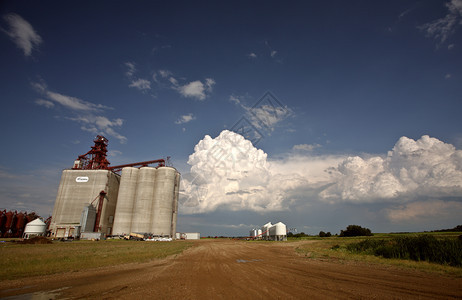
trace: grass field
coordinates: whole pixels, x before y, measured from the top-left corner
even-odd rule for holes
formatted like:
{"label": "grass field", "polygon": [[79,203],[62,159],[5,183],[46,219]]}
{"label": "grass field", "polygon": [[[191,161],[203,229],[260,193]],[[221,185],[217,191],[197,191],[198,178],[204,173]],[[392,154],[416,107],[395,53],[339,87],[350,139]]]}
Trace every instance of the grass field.
{"label": "grass field", "polygon": [[[295,248],[298,253],[310,259],[334,259],[345,263],[351,260],[374,264],[380,264],[391,265],[400,267],[416,269],[424,271],[443,273],[462,277],[462,268],[423,261],[418,261],[379,257],[367,252],[362,253],[358,253],[348,250],[348,245],[360,242],[367,239],[376,240],[391,240],[397,237],[407,237],[420,236],[424,234],[431,234],[437,238],[456,239],[462,232],[440,232],[436,233],[409,233],[375,234],[371,237],[332,237],[326,238],[312,237],[302,238],[302,240],[311,240],[312,242]],[[301,239],[293,239],[293,241]]]}
{"label": "grass field", "polygon": [[145,262],[150,260],[164,258],[168,256],[178,254],[192,246],[192,242],[184,241],[162,242],[142,242],[119,240],[107,240],[105,241],[91,241],[55,242],[52,244],[34,244],[30,245],[7,242],[0,243],[0,280],[13,279],[34,276],[72,271],[77,271],[86,269],[120,264],[138,262]]}

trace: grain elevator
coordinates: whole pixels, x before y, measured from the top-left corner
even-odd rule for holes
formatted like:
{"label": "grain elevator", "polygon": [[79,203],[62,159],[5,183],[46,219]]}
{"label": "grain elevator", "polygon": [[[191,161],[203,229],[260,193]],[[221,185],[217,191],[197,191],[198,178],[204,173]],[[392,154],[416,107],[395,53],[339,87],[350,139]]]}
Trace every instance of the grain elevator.
{"label": "grain elevator", "polygon": [[72,169],[63,170],[50,226],[52,236],[56,238],[69,238],[87,234],[100,238],[110,235],[125,235],[131,232],[144,233],[149,235],[175,238],[180,180],[180,173],[174,168],[166,165],[164,159],[155,160],[116,166],[111,167],[107,157],[107,148],[108,140],[102,136],[97,136],[90,151],[78,157],[74,164]]}

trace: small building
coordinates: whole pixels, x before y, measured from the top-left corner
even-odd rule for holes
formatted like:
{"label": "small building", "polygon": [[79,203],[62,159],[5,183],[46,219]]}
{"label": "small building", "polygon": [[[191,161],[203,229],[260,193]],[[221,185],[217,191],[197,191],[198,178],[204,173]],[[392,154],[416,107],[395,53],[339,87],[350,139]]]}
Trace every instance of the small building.
{"label": "small building", "polygon": [[46,232],[47,224],[38,218],[26,224],[25,231],[24,229],[23,237],[24,239],[28,239],[37,236],[45,236]]}

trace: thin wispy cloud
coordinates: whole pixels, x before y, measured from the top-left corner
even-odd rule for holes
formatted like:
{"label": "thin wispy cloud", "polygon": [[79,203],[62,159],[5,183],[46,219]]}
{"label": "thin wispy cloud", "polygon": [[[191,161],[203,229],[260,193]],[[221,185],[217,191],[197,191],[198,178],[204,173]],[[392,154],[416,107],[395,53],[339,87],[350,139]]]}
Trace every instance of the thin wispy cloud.
{"label": "thin wispy cloud", "polygon": [[253,59],[257,58],[257,55],[255,53],[251,52],[252,53],[247,54],[248,57]]}
{"label": "thin wispy cloud", "polygon": [[34,89],[46,99],[39,99],[34,102],[38,105],[50,108],[65,108],[70,115],[63,115],[64,118],[81,124],[81,129],[92,133],[108,135],[117,138],[121,143],[125,143],[127,139],[126,137],[117,132],[115,128],[120,128],[123,124],[123,119],[119,118],[111,120],[102,114],[107,110],[114,109],[101,104],[96,104],[74,97],[62,94],[49,90],[46,84],[42,81],[39,82],[32,82],[31,84]]}
{"label": "thin wispy cloud", "polygon": [[127,77],[131,77],[135,74],[136,70],[136,67],[134,63],[132,62],[126,62],[125,65],[127,68],[126,75]]}
{"label": "thin wispy cloud", "polygon": [[310,152],[318,148],[319,148],[323,147],[319,144],[297,144],[299,145],[294,145],[292,148],[292,150],[299,151],[305,151]]}
{"label": "thin wispy cloud", "polygon": [[33,51],[38,48],[38,47],[43,41],[41,37],[34,29],[31,24],[20,16],[14,13],[10,13],[3,16],[4,21],[8,24],[9,28],[7,29],[0,29],[10,37],[17,46],[19,48],[23,51],[25,56],[31,56]]}
{"label": "thin wispy cloud", "polygon": [[46,100],[42,99],[39,99],[35,100],[35,102],[37,105],[43,106],[47,108],[51,108],[55,106],[53,102]]}
{"label": "thin wispy cloud", "polygon": [[418,27],[420,29],[424,31],[428,37],[432,38],[438,41],[438,45],[443,44],[456,30],[461,24],[462,18],[462,0],[452,0],[445,4],[448,10],[447,14],[443,17]]}
{"label": "thin wispy cloud", "polygon": [[151,83],[149,80],[143,79],[135,79],[137,80],[133,80],[129,85],[129,87],[132,87],[142,91],[151,89]]}
{"label": "thin wispy cloud", "polygon": [[[151,89],[151,81],[143,78],[136,77],[135,75],[137,71],[136,64],[133,62],[126,62],[125,65],[127,67],[127,71],[125,73],[126,77],[128,78],[130,82],[128,86],[131,88],[134,88],[144,93],[145,92]],[[156,79],[153,76],[154,80]]]}

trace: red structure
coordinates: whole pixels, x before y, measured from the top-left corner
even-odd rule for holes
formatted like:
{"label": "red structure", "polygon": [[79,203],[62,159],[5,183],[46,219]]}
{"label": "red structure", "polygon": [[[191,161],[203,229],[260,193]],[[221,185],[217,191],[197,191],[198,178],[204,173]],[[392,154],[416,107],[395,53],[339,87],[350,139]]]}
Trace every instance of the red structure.
{"label": "red structure", "polygon": [[82,169],[86,170],[93,169],[107,169],[110,163],[107,159],[107,149],[108,141],[105,137],[98,135],[94,141],[94,146],[92,146],[90,151],[83,155],[80,155],[76,161],[75,161],[73,169]]}
{"label": "red structure", "polygon": [[21,237],[25,229],[27,223],[36,219],[40,217],[34,212],[29,213],[25,212],[9,211],[4,210],[0,212],[0,237],[5,238],[12,238]]}
{"label": "red structure", "polygon": [[93,170],[97,169],[110,170],[117,173],[124,167],[133,167],[137,166],[142,167],[147,166],[151,164],[157,164],[157,167],[165,166],[165,160],[163,159],[154,160],[127,164],[109,167],[110,163],[107,159],[107,152],[108,140],[104,136],[98,135],[94,141],[94,146],[92,146],[90,151],[85,154],[78,156],[77,160],[76,160],[72,169],[77,170],[79,169],[84,170]]}
{"label": "red structure", "polygon": [[97,212],[95,220],[94,231],[95,232],[99,232],[101,228],[100,228],[99,224],[100,222],[103,205],[104,199],[105,198],[107,193],[103,190],[102,190],[99,195],[99,196],[95,198],[92,202],[92,204],[97,199],[99,199],[98,204]]}

